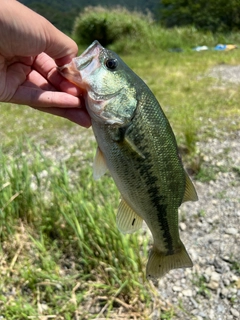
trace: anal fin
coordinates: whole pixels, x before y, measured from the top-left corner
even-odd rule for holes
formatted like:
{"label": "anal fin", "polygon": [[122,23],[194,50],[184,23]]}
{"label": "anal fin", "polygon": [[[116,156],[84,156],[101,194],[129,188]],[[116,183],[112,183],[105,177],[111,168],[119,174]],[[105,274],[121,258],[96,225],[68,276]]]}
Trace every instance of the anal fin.
{"label": "anal fin", "polygon": [[118,229],[124,234],[131,233],[135,232],[136,231],[142,227],[142,225],[143,219],[122,199],[119,206],[116,220]]}
{"label": "anal fin", "polygon": [[197,201],[198,199],[197,193],[193,184],[190,178],[187,173],[185,173],[186,177],[186,184],[184,196],[182,202],[182,203],[188,201]]}

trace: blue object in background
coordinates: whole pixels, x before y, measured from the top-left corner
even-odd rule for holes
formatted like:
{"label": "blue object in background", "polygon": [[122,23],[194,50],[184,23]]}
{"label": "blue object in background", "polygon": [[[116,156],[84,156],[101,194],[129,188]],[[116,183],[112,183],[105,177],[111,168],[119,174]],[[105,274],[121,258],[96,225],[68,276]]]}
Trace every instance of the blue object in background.
{"label": "blue object in background", "polygon": [[215,46],[214,50],[221,51],[227,50],[226,49],[227,45],[219,44]]}

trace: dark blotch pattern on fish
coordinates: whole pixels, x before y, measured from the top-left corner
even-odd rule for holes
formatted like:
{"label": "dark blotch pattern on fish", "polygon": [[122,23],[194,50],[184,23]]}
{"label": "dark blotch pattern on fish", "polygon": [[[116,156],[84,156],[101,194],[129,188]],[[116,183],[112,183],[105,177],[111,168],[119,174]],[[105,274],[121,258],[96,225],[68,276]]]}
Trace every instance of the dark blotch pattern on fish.
{"label": "dark blotch pattern on fish", "polygon": [[[163,232],[163,237],[165,241],[167,251],[167,255],[170,255],[174,253],[172,237],[170,233],[170,231],[167,216],[167,208],[166,199],[164,196],[160,195],[159,189],[156,185],[156,182],[158,182],[158,178],[152,174],[151,170],[152,166],[151,163],[145,164],[145,162],[143,166],[142,159],[138,160],[139,165],[140,166],[135,169],[138,169],[141,174],[144,178],[146,182],[146,185],[150,187],[148,189],[147,191],[154,207],[156,208],[159,225],[161,229]],[[145,155],[144,150],[142,150],[142,151]]]}

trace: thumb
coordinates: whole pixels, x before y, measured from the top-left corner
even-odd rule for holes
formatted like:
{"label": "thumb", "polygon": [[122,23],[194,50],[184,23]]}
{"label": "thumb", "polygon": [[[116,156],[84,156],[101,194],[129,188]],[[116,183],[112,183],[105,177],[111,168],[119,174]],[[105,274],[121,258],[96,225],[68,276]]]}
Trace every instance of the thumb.
{"label": "thumb", "polygon": [[69,37],[55,27],[48,21],[46,20],[45,32],[46,36],[46,47],[44,51],[46,53],[53,58],[58,66],[61,66],[68,63],[72,60],[72,58],[76,57],[78,50],[77,44]]}

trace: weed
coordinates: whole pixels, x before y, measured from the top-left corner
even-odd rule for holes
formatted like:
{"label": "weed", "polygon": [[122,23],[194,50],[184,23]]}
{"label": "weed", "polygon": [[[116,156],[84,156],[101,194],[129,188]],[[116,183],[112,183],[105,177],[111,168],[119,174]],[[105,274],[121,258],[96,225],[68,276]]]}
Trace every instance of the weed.
{"label": "weed", "polygon": [[196,176],[196,179],[202,182],[207,182],[214,181],[216,178],[216,173],[214,169],[215,168],[210,167],[202,166]]}
{"label": "weed", "polygon": [[173,309],[169,309],[171,310],[163,311],[161,313],[160,319],[165,320],[171,320],[173,318],[174,314],[174,310]]}
{"label": "weed", "polygon": [[238,177],[240,177],[240,167],[233,167],[233,171],[237,174]]}
{"label": "weed", "polygon": [[203,275],[195,274],[193,279],[193,283],[198,289],[198,290],[197,294],[205,296],[210,297],[211,294],[209,288],[208,290],[207,285],[205,277]]}
{"label": "weed", "polygon": [[227,194],[226,190],[222,190],[224,191],[221,191],[216,194],[216,198],[219,199],[225,199],[226,197],[226,192]]}
{"label": "weed", "polygon": [[202,209],[201,208],[198,212],[198,216],[204,218],[206,215],[206,211]]}
{"label": "weed", "polygon": [[240,262],[238,261],[232,261],[231,264],[231,270],[234,270],[239,276],[240,274]]}
{"label": "weed", "polygon": [[[145,270],[141,252],[147,255],[147,241],[143,237],[131,236],[122,236],[116,228],[114,209],[118,203],[118,192],[114,184],[108,177],[97,183],[90,179],[91,172],[89,166],[81,171],[81,181],[70,180],[67,168],[62,164],[56,164],[41,156],[36,147],[28,144],[31,149],[35,149],[36,155],[31,161],[24,154],[15,161],[6,162],[6,157],[1,153],[1,174],[0,178],[1,192],[1,216],[0,225],[2,244],[17,237],[13,247],[2,246],[3,253],[12,261],[11,266],[17,279],[16,298],[23,291],[29,294],[28,298],[24,293],[20,301],[26,299],[30,302],[22,312],[21,316],[33,316],[36,312],[34,297],[39,289],[39,299],[45,303],[48,313],[57,302],[58,297],[62,301],[64,293],[61,288],[66,286],[65,281],[61,276],[67,274],[63,266],[74,263],[68,272],[74,277],[70,282],[71,289],[76,277],[81,285],[85,283],[86,291],[93,290],[100,296],[110,296],[114,298],[106,307],[106,311],[113,307],[113,303],[115,298],[128,304],[136,295],[148,305],[151,297],[145,282]],[[17,306],[10,303],[6,305],[5,312],[6,316],[12,314]],[[19,235],[15,226],[20,222],[28,227]],[[2,278],[1,283],[4,288],[8,288],[8,278]],[[68,312],[72,307],[71,303],[63,313]],[[46,172],[42,175],[42,167],[46,167]],[[23,147],[19,145],[19,154]],[[32,180],[36,185],[32,188]],[[83,294],[81,299],[86,299]],[[95,284],[99,285],[94,288]]]}

